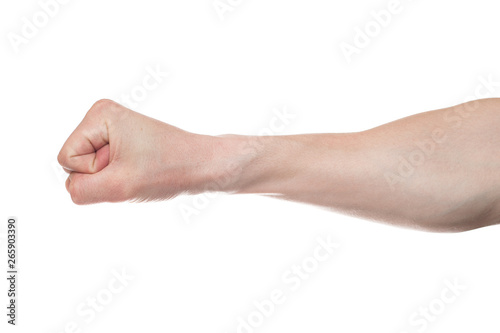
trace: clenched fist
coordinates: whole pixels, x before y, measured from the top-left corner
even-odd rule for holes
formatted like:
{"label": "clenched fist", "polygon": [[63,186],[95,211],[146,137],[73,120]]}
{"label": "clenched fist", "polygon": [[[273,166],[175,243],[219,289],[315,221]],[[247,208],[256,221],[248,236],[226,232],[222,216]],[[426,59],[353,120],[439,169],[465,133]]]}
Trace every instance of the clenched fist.
{"label": "clenched fist", "polygon": [[69,137],[63,146],[58,156],[58,161],[65,170],[70,173],[65,185],[75,204],[87,204],[101,202],[138,201],[159,200],[171,198],[180,193],[198,193],[203,190],[203,185],[217,177],[216,171],[224,168],[224,150],[229,141],[218,137],[193,134],[162,122],[137,113],[109,100],[100,100],[92,106],[80,124]]}

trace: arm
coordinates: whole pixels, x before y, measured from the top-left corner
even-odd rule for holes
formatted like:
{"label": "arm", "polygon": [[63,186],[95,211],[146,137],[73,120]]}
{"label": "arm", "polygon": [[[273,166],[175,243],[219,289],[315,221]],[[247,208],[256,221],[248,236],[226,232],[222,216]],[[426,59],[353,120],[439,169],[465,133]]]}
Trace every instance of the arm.
{"label": "arm", "polygon": [[71,174],[66,184],[74,202],[80,204],[100,202],[163,200],[182,193],[200,193],[204,191],[225,191],[231,193],[257,193],[321,206],[348,214],[403,226],[434,231],[461,231],[500,223],[500,99],[485,99],[439,110],[422,113],[395,121],[363,132],[340,134],[314,134],[261,137],[232,135],[218,136],[197,135],[136,113],[110,101],[101,101],[95,104],[64,145],[57,159]]}

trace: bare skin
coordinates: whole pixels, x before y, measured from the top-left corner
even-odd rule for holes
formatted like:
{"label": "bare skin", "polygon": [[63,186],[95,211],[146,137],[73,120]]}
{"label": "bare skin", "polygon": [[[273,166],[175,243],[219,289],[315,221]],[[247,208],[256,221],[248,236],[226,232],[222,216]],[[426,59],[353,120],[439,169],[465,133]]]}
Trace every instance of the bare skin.
{"label": "bare skin", "polygon": [[194,134],[137,113],[109,100],[101,100],[94,104],[81,123],[70,136],[59,153],[58,161],[70,174],[65,186],[77,205],[105,202],[165,200],[184,193],[193,194],[208,191],[222,191],[230,193],[256,193],[315,205],[352,215],[402,226],[431,231],[448,232],[464,231],[500,223],[500,99],[491,98],[475,101],[443,109],[421,113],[361,132],[337,134],[313,134],[261,137],[234,135],[212,136]]}

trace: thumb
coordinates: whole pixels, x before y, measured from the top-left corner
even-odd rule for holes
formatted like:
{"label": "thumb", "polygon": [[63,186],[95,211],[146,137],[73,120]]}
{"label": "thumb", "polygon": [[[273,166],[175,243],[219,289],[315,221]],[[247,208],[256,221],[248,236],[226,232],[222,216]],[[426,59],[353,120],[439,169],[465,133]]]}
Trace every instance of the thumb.
{"label": "thumb", "polygon": [[102,110],[103,108],[103,103],[96,103],[89,111],[81,122],[65,142],[58,156],[58,161],[65,170],[69,172],[88,173],[95,173],[100,171],[109,164],[110,152],[109,137],[106,112]]}
{"label": "thumb", "polygon": [[91,204],[103,202],[117,202],[124,201],[127,199],[123,184],[117,176],[118,172],[115,171],[113,166],[108,166],[102,170],[92,174],[88,174],[75,172],[71,172],[66,182],[66,188],[70,194],[73,202],[79,205]]}

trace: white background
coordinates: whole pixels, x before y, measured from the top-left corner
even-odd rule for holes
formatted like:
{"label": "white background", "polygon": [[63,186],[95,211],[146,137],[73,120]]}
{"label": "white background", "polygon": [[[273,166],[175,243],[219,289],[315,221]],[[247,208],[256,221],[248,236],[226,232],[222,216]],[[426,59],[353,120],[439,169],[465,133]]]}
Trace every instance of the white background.
{"label": "white background", "polygon": [[[482,77],[500,81],[500,54],[498,9],[493,1],[400,1],[400,11],[348,62],[340,47],[342,42],[353,44],[357,27],[363,29],[374,20],[370,12],[386,9],[390,1],[272,1],[254,0],[230,1],[233,10],[220,17],[211,0],[197,1],[69,1],[16,51],[9,39],[14,34],[21,36],[25,17],[30,21],[42,10],[37,0],[2,1],[0,7],[1,174],[0,210],[3,232],[9,215],[19,218],[19,292],[18,325],[13,329],[6,324],[7,280],[0,282],[1,332],[64,332],[67,324],[75,321],[78,329],[65,332],[237,332],[239,316],[246,320],[256,309],[254,302],[268,299],[273,288],[287,292],[287,298],[253,332],[499,332],[500,301],[500,227],[491,227],[459,234],[435,234],[397,228],[336,214],[319,208],[250,195],[205,198],[181,197],[162,203],[73,205],[54,161],[61,146],[94,102],[102,98],[118,99],[141,84],[149,68],[160,68],[170,74],[133,109],[192,132],[217,135],[225,133],[256,134],[270,125],[274,108],[286,107],[297,116],[280,134],[358,131],[415,113],[450,106],[473,97]],[[317,245],[316,237],[337,239],[341,246],[293,293],[281,277],[293,266],[310,257]],[[90,297],[103,296],[114,271],[124,270],[135,278],[87,323],[76,311]],[[454,301],[439,309],[447,278],[467,287]],[[441,312],[425,326],[409,322],[415,311],[432,304]],[[187,221],[179,211],[186,204],[199,212]],[[6,271],[5,239],[1,239],[2,272]],[[490,96],[500,96],[498,85]]]}

